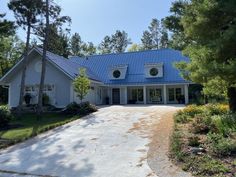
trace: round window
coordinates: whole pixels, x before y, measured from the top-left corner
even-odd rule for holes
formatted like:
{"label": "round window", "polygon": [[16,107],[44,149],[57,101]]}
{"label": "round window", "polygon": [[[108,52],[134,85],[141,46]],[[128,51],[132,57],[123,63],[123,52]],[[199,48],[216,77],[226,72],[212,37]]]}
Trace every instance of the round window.
{"label": "round window", "polygon": [[113,71],[113,77],[115,78],[119,78],[121,74],[122,73],[118,70],[114,70],[116,71]]}
{"label": "round window", "polygon": [[150,69],[150,75],[153,76],[157,76],[158,74],[158,69],[157,68],[154,68]]}

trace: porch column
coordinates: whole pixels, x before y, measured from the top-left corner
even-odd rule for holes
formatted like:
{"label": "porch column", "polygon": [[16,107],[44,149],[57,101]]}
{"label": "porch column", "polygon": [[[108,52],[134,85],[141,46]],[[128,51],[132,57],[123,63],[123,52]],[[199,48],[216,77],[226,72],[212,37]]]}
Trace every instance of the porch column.
{"label": "porch column", "polygon": [[125,99],[124,104],[127,104],[127,98],[128,100],[127,95],[127,87],[125,87],[124,90],[124,95]]}
{"label": "porch column", "polygon": [[143,86],[143,95],[144,103],[145,105],[147,101],[146,98],[146,86]]}
{"label": "porch column", "polygon": [[185,104],[188,104],[189,102],[189,98],[188,89],[188,85],[186,85],[188,84],[184,85],[184,92],[185,100]]}
{"label": "porch column", "polygon": [[163,85],[163,98],[164,96],[163,100],[164,104],[167,104],[167,94],[166,85]]}

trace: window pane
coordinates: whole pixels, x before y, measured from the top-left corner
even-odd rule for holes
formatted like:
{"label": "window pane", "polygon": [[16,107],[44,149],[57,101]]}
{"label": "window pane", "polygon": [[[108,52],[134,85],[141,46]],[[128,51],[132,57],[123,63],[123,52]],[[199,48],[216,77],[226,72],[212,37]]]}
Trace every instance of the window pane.
{"label": "window pane", "polygon": [[181,88],[176,88],[175,92],[176,94],[176,99],[179,99],[181,96]]}
{"label": "window pane", "polygon": [[168,89],[169,97],[169,101],[175,101],[174,88],[170,88]]}

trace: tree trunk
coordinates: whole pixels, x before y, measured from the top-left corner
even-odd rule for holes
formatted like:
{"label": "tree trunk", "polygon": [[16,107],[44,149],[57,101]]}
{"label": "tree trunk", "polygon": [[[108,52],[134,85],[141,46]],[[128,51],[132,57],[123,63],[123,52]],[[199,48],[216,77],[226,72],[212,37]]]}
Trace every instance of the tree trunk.
{"label": "tree trunk", "polygon": [[234,112],[235,114],[236,110],[236,88],[234,87],[230,87],[229,86],[228,91],[227,95],[228,93],[229,105],[230,111]]}
{"label": "tree trunk", "polygon": [[[21,114],[24,98],[25,81],[26,72],[28,61],[29,44],[30,40],[31,27],[30,23],[28,23],[27,28],[27,34],[26,45],[24,55],[23,64],[23,68],[21,78],[20,92],[19,101],[18,110],[18,114]],[[29,19],[28,21],[30,21]]]}
{"label": "tree trunk", "polygon": [[42,66],[41,77],[39,89],[38,102],[37,113],[38,117],[41,117],[42,113],[43,101],[43,94],[45,78],[46,70],[46,55],[48,43],[48,39],[49,25],[49,0],[46,0],[46,24],[45,35],[43,49]]}

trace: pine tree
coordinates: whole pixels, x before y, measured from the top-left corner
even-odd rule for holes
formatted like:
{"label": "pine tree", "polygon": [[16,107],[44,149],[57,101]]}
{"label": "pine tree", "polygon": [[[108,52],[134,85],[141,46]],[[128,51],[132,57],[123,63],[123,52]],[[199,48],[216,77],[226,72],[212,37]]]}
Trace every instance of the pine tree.
{"label": "pine tree", "polygon": [[70,40],[70,46],[71,54],[75,56],[80,56],[80,57],[84,56],[83,52],[83,48],[84,42],[82,40],[80,35],[78,34],[80,33],[76,33],[73,35],[72,36]]}
{"label": "pine tree", "polygon": [[20,114],[23,103],[24,91],[25,85],[25,81],[26,71],[28,60],[28,56],[30,41],[31,30],[38,21],[38,18],[37,18],[42,12],[42,4],[43,4],[41,0],[33,0],[35,1],[27,0],[20,0],[14,1],[16,0],[11,0],[8,5],[9,9],[13,11],[16,19],[16,21],[19,26],[23,27],[24,30],[26,30],[27,34],[25,49],[24,54],[24,60],[22,74],[21,78],[20,91],[19,102],[18,111]]}
{"label": "pine tree", "polygon": [[111,38],[113,50],[114,53],[120,53],[125,52],[126,49],[129,44],[131,44],[131,40],[128,38],[128,34],[124,31],[120,31],[118,30],[114,33],[116,34],[113,34]]}
{"label": "pine tree", "polygon": [[111,53],[113,49],[112,42],[112,40],[110,36],[105,36],[101,43],[100,43],[98,47],[99,53],[104,54]]}

